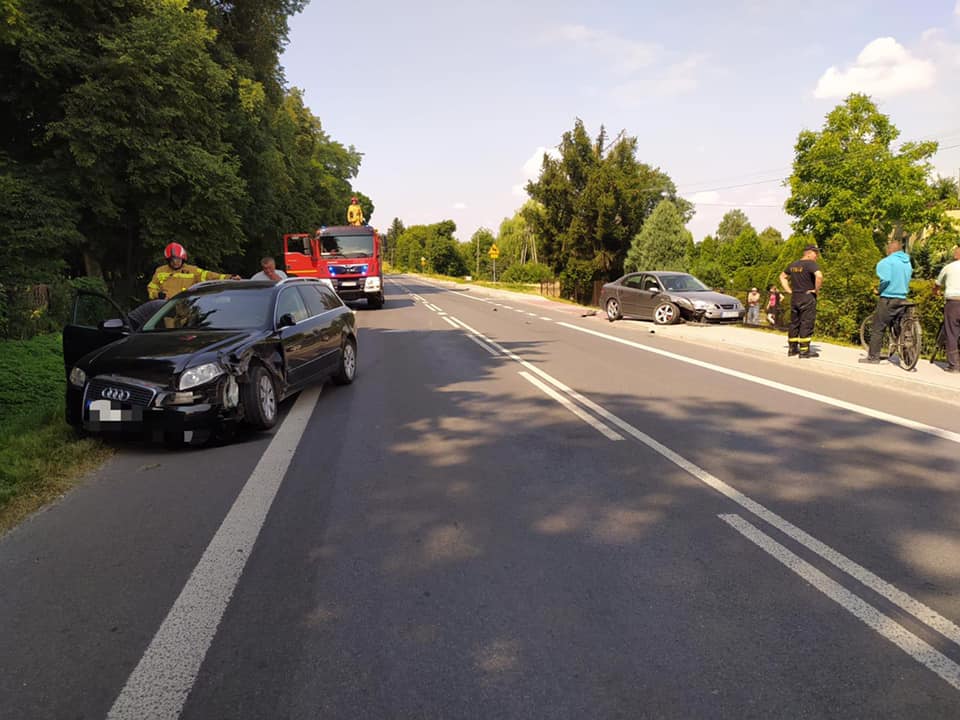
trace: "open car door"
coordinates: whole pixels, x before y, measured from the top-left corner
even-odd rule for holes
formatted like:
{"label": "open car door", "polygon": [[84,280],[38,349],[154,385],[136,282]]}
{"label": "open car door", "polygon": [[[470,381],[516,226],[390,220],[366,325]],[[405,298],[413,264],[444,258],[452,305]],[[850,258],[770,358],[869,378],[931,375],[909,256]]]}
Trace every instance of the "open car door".
{"label": "open car door", "polygon": [[131,332],[129,321],[125,314],[113,300],[103,294],[86,290],[78,290],[68,322],[62,333],[63,353],[65,372],[69,375],[70,369],[85,355],[99,348],[123,338]]}

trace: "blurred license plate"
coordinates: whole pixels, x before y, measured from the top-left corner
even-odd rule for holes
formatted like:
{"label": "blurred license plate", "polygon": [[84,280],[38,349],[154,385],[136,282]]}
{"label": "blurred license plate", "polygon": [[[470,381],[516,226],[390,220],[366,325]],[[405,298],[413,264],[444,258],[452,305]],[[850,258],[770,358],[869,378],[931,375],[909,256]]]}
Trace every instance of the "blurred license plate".
{"label": "blurred license plate", "polygon": [[91,401],[87,406],[89,422],[137,422],[142,421],[142,408],[137,406],[127,407],[109,400],[101,399]]}
{"label": "blurred license plate", "polygon": [[739,316],[739,313],[736,311],[723,311],[721,315],[722,318],[734,318]]}
{"label": "blurred license plate", "polygon": [[358,282],[354,281],[341,281],[341,284],[340,282],[341,287],[356,287]]}

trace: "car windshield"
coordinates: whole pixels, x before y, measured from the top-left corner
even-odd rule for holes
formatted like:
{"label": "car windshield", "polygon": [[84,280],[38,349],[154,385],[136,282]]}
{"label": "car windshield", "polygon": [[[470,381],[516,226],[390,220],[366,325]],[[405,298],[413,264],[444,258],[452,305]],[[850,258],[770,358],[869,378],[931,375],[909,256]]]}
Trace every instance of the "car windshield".
{"label": "car windshield", "polygon": [[346,234],[344,235],[321,235],[321,255],[328,257],[335,256],[353,258],[373,256],[374,239],[372,234]]}
{"label": "car windshield", "polygon": [[695,277],[687,274],[677,274],[675,275],[664,275],[659,278],[664,287],[667,291],[682,292],[696,292],[709,291],[709,288]]}
{"label": "car windshield", "polygon": [[228,330],[258,328],[267,324],[271,301],[272,291],[269,287],[264,289],[231,290],[182,296],[169,300],[144,326],[141,332],[155,332],[186,329],[197,330]]}

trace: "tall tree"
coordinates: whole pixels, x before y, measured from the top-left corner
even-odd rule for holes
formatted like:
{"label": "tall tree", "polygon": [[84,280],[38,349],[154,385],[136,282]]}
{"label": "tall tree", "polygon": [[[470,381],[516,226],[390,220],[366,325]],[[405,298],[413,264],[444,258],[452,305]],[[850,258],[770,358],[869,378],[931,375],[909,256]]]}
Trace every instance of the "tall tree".
{"label": "tall tree", "polygon": [[628,252],[624,267],[628,271],[648,270],[650,271],[663,270],[688,271],[693,242],[692,236],[684,226],[682,216],[673,201],[663,200],[658,205],[634,239]]}
{"label": "tall tree", "polygon": [[528,183],[527,192],[543,211],[529,217],[540,244],[541,260],[558,273],[576,260],[578,275],[582,275],[586,263],[593,267],[595,273],[605,277],[614,277],[620,273],[631,241],[663,197],[674,200],[686,220],[692,213],[692,205],[676,196],[676,189],[671,179],[660,170],[639,162],[637,158],[638,140],[622,133],[611,141],[602,126],[596,140],[591,141],[581,120],[577,118],[573,129],[563,134],[557,158],[544,154],[539,178]]}
{"label": "tall tree", "polygon": [[726,212],[722,218],[715,235],[716,240],[722,245],[731,243],[745,230],[750,229],[755,231],[747,216],[741,209],[737,208]]}
{"label": "tall tree", "polygon": [[880,112],[874,102],[864,94],[852,94],[828,114],[820,131],[803,130],[796,141],[792,175],[788,178],[791,194],[786,203],[786,210],[796,218],[793,225],[797,232],[812,235],[825,250],[846,222],[851,222],[872,232],[879,244],[893,231],[916,231],[936,221],[942,213],[932,200],[932,191],[927,179],[931,171],[930,159],[937,149],[937,142],[905,142],[895,151],[893,145],[900,133],[888,116]]}

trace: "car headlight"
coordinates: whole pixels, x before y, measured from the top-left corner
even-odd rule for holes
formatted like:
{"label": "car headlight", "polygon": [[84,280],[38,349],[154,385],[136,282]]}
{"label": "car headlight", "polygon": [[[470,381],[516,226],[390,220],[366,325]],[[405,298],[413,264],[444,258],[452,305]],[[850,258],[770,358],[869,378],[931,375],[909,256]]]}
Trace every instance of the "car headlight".
{"label": "car headlight", "polygon": [[179,390],[186,390],[207,383],[223,374],[225,370],[217,363],[209,363],[186,370],[181,376],[179,383]]}
{"label": "car headlight", "polygon": [[713,304],[703,300],[695,300],[693,303],[694,307],[699,310],[707,310],[711,308],[712,305]]}
{"label": "car headlight", "polygon": [[366,277],[364,289],[368,292],[380,290],[381,284],[379,277]]}
{"label": "car headlight", "polygon": [[76,387],[83,387],[87,381],[86,373],[80,368],[75,366],[70,372],[69,377],[70,384]]}

